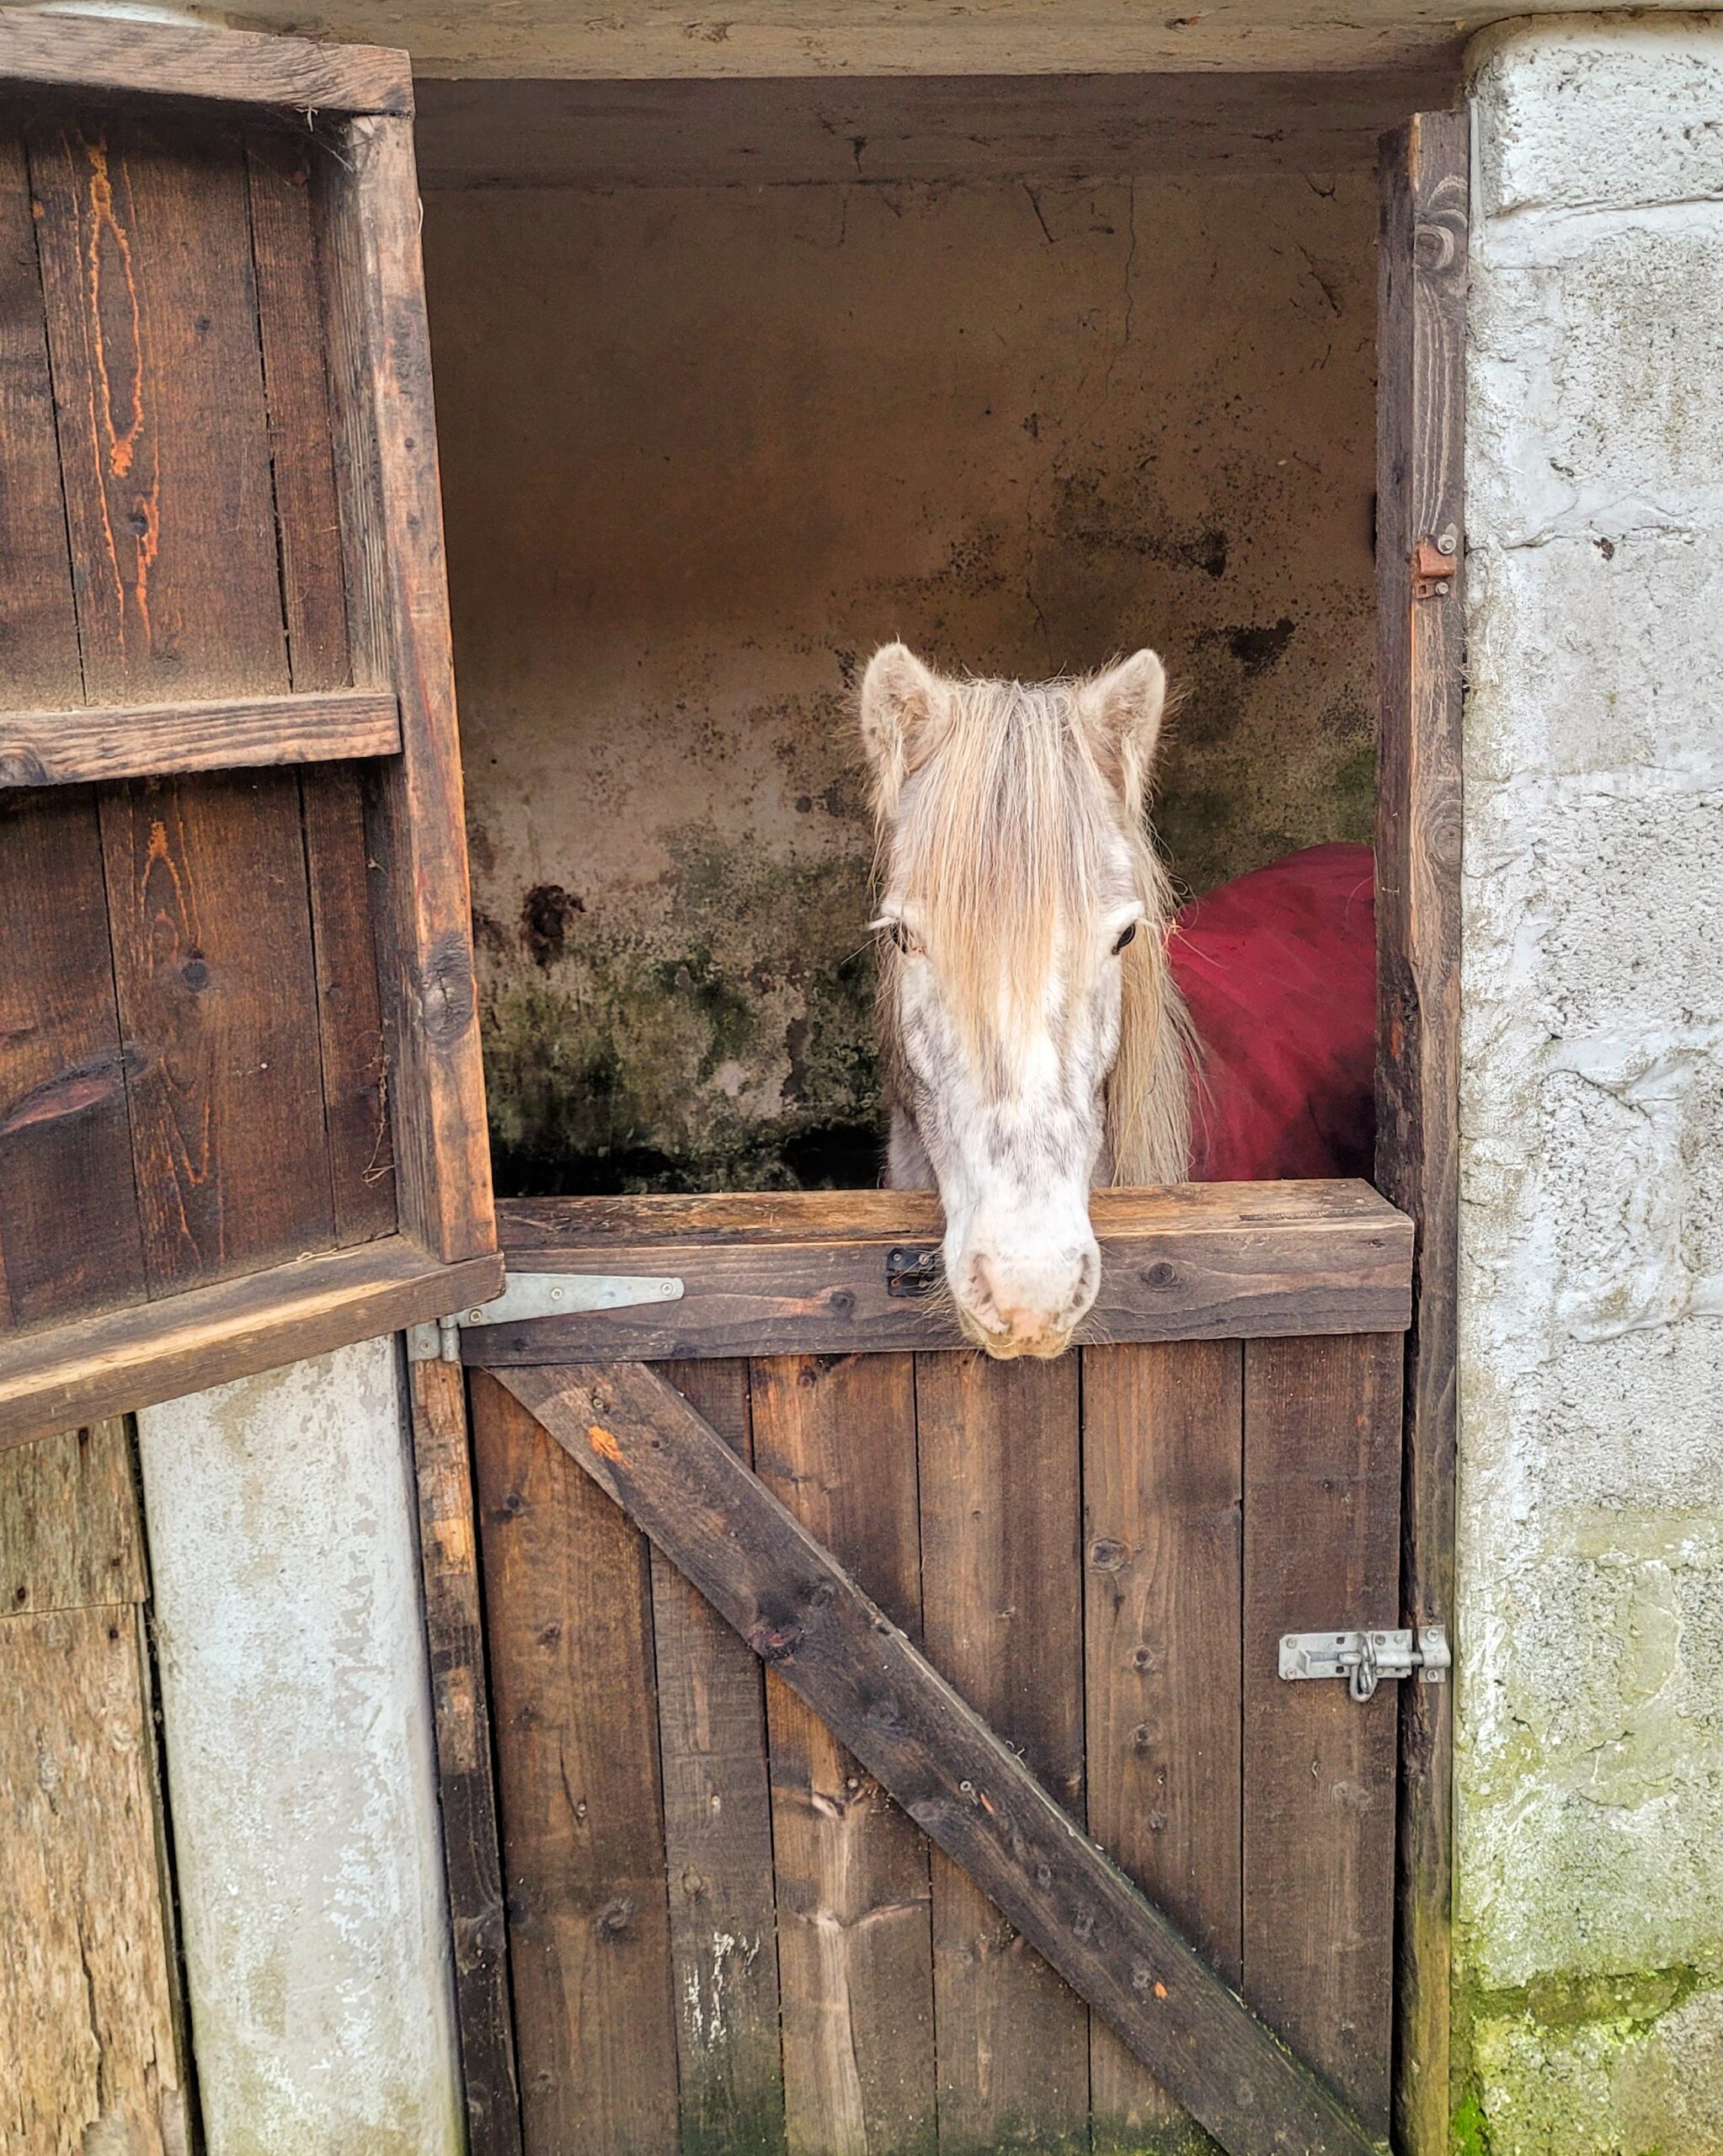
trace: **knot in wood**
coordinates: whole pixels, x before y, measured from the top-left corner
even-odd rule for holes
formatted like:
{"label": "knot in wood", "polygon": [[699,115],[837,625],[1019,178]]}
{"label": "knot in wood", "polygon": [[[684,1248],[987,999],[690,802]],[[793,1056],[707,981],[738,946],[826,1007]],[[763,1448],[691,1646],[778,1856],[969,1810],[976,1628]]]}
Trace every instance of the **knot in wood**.
{"label": "knot in wood", "polygon": [[437,939],[420,977],[419,998],[423,1028],[430,1044],[440,1050],[451,1048],[463,1037],[473,1022],[475,1006],[473,978],[467,948],[461,937],[451,930]]}
{"label": "knot in wood", "polygon": [[802,1626],[793,1622],[778,1625],[763,1620],[752,1628],[749,1635],[749,1644],[755,1652],[768,1663],[781,1662],[792,1657],[803,1636]]}
{"label": "knot in wood", "polygon": [[632,1897],[623,1895],[615,1898],[601,1909],[595,1920],[595,1932],[600,1939],[615,1938],[628,1929],[637,1907]]}

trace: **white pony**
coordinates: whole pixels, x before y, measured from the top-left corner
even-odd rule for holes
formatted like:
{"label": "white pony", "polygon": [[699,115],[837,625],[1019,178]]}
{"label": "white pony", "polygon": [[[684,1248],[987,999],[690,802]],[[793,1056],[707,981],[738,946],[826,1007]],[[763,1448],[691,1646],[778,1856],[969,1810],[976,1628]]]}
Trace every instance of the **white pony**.
{"label": "white pony", "polygon": [[1144,826],[1147,788],[1166,698],[1162,663],[1146,649],[1096,676],[1036,684],[941,677],[896,643],[874,654],[862,685],[860,725],[872,771],[878,849],[881,1036],[892,1114],[887,1181],[893,1187],[938,1187],[946,1215],[945,1273],[964,1333],[995,1357],[1058,1355],[1094,1303],[1101,1268],[1087,1197],[1095,1184],[1178,1182],[1188,1172],[1192,1075],[1190,1025],[1166,960],[1172,895]]}

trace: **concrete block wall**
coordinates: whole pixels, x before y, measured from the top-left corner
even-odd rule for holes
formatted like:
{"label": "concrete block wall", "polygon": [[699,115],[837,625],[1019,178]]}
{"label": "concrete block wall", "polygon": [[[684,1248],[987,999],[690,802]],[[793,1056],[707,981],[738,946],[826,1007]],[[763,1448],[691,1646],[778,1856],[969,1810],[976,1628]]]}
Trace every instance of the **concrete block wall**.
{"label": "concrete block wall", "polygon": [[174,1854],[205,2156],[458,2156],[462,2146],[451,1968],[401,1347],[392,1337],[367,1342],[141,1412],[139,1422]]}
{"label": "concrete block wall", "polygon": [[1470,317],[1468,497],[1470,673],[1465,753],[1457,1938],[1460,2146],[1497,2156],[1696,2156],[1723,2148],[1723,17],[1551,18],[1489,32],[1472,53],[1476,184]]}

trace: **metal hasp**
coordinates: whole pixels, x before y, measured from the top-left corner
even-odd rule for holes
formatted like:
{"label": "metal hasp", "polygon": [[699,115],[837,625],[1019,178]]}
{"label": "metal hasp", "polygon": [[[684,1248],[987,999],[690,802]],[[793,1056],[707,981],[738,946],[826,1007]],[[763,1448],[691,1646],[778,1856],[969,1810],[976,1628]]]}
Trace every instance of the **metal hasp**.
{"label": "metal hasp", "polygon": [[932,1293],[938,1286],[942,1275],[942,1247],[938,1244],[923,1246],[894,1246],[888,1251],[886,1263],[886,1283],[888,1296],[896,1299],[918,1299]]}
{"label": "metal hasp", "polygon": [[1429,1625],[1417,1630],[1328,1631],[1284,1635],[1279,1645],[1279,1674],[1283,1680],[1346,1678],[1352,1698],[1361,1702],[1372,1698],[1382,1678],[1409,1678],[1416,1668],[1422,1683],[1444,1683],[1453,1660],[1444,1626]]}
{"label": "metal hasp", "polygon": [[502,1294],[484,1305],[471,1306],[437,1321],[413,1326],[408,1330],[408,1360],[459,1362],[459,1333],[464,1328],[621,1309],[682,1299],[685,1289],[680,1278],[664,1276],[629,1276],[537,1273],[508,1273]]}

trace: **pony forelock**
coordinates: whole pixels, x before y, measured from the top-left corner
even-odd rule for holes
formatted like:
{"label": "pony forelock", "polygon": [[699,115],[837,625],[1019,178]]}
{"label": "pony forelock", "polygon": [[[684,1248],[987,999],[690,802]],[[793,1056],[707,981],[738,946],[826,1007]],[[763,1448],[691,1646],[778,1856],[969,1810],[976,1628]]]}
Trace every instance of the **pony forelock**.
{"label": "pony forelock", "polygon": [[[1102,770],[1079,707],[1085,681],[1067,679],[1032,685],[984,679],[944,682],[948,705],[936,744],[905,786],[880,831],[880,878],[910,894],[952,1013],[978,1057],[1008,1059],[1050,1005],[1055,981],[1073,1001],[1090,991],[1095,967],[1107,961],[1102,916],[1134,896],[1147,918],[1124,953],[1120,1050],[1107,1087],[1107,1142],[1113,1182],[1137,1183],[1182,1179],[1189,1150],[1190,1033],[1167,963],[1165,939],[1175,910],[1169,879],[1142,824],[1128,814]],[[885,947],[882,1004],[891,1024],[895,951]],[[1119,836],[1125,840],[1128,883],[1119,883]]]}

